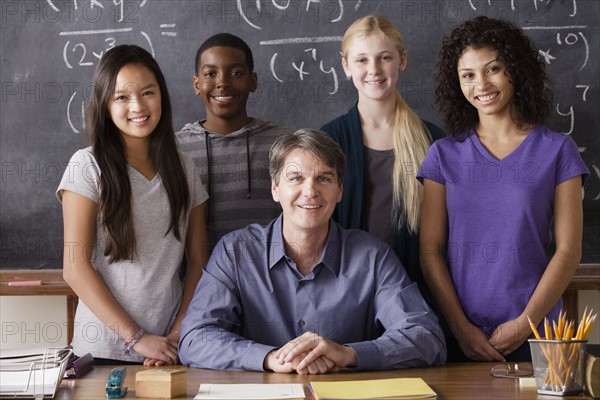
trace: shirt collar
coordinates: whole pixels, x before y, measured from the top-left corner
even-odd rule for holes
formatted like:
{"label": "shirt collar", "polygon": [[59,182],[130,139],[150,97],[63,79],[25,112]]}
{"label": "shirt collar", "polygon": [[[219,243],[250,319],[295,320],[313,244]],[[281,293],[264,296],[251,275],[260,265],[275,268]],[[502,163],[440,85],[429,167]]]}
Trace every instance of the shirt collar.
{"label": "shirt collar", "polygon": [[[341,228],[330,218],[328,236],[326,240],[325,247],[318,264],[323,264],[337,277],[340,269],[341,249]],[[277,265],[282,258],[286,257],[285,249],[282,231],[283,214],[279,214],[281,215],[275,220],[271,226],[270,239],[268,251],[268,268],[270,269]]]}
{"label": "shirt collar", "polygon": [[285,250],[282,232],[282,228],[283,214],[281,213],[277,219],[271,224],[271,231],[269,232],[268,253],[268,268],[270,269],[276,265],[281,259],[285,257]]}

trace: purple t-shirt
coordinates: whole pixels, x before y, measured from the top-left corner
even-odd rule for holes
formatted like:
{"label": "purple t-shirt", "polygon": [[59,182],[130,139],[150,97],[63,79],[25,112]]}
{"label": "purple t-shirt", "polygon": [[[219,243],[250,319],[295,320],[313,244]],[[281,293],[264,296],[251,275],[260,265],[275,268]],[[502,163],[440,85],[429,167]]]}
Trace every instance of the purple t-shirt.
{"label": "purple t-shirt", "polygon": [[[482,144],[473,130],[469,132],[467,138],[462,142],[449,138],[439,140],[432,145],[417,175],[418,180],[429,179],[445,186],[448,215],[448,266],[462,307],[470,321],[490,335],[499,324],[518,317],[527,304],[548,264],[546,250],[551,240],[555,186],[569,179],[582,174],[584,182],[589,172],[580,156],[576,143],[569,137],[552,131],[538,124],[513,152],[501,160],[494,157]],[[556,319],[562,304],[559,300],[549,315]]]}

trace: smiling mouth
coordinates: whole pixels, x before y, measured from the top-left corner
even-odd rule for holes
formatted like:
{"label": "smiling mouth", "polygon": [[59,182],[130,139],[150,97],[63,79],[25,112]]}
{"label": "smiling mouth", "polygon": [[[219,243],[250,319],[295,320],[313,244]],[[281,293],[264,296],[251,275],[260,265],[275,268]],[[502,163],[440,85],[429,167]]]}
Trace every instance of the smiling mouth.
{"label": "smiling mouth", "polygon": [[499,96],[499,93],[497,92],[492,94],[482,95],[476,96],[476,100],[477,99],[482,102],[486,102],[490,101],[495,98]]}
{"label": "smiling mouth", "polygon": [[381,80],[370,81],[366,81],[364,82],[368,85],[379,85],[383,83],[384,81],[385,83],[385,79],[381,79]]}
{"label": "smiling mouth", "polygon": [[131,118],[128,120],[134,123],[139,123],[147,121],[150,117],[151,116],[145,116],[141,117]]}
{"label": "smiling mouth", "polygon": [[228,95],[230,96],[212,96],[212,98],[218,102],[223,103],[229,102],[230,101],[234,99],[234,96],[232,95]]}
{"label": "smiling mouth", "polygon": [[323,207],[320,205],[299,205],[297,206],[303,209],[309,209],[307,210],[317,209]]}

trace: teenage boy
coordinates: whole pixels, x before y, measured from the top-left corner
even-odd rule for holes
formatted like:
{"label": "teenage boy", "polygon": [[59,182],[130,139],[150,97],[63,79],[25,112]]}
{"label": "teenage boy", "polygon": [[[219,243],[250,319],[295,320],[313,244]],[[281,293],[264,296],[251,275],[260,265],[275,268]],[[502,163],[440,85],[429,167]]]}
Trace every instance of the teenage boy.
{"label": "teenage boy", "polygon": [[378,370],[439,365],[445,362],[446,352],[444,337],[435,315],[423,299],[416,284],[410,281],[401,263],[391,248],[365,231],[343,229],[330,218],[341,197],[345,166],[344,154],[338,144],[324,132],[305,129],[278,138],[269,152],[272,198],[281,206],[282,214],[266,226],[253,224],[224,236],[216,246],[201,278],[182,324],[179,354],[182,364],[200,368],[266,371],[307,374],[334,372],[345,369],[360,370]]}
{"label": "teenage boy", "polygon": [[253,55],[249,47],[240,37],[227,33],[219,33],[209,38],[201,45],[196,54],[193,84],[195,94],[201,98],[206,110],[206,119],[187,124],[177,134],[181,151],[186,152],[193,158],[201,173],[201,178],[210,196],[205,206],[208,237],[211,249],[224,234],[252,223],[267,224],[280,213],[279,207],[272,201],[268,165],[268,151],[276,138],[291,131],[277,126],[269,122],[247,116],[246,106],[249,95],[257,89],[258,79],[254,69]]}

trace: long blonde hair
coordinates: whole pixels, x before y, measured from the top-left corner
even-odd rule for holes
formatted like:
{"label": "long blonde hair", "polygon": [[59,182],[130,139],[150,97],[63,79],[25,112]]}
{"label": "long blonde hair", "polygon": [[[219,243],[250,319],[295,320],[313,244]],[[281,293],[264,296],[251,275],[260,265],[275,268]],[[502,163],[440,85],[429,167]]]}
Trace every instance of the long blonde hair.
{"label": "long blonde hair", "polygon": [[[420,210],[423,194],[423,188],[416,178],[416,174],[430,146],[431,137],[423,122],[418,116],[407,104],[396,89],[395,97],[396,103],[393,133],[393,147],[395,159],[393,169],[393,199],[392,216],[396,230],[400,230],[405,223],[410,233],[418,232]],[[348,51],[352,41],[358,38],[363,38],[375,33],[383,35],[392,41],[401,57],[405,51],[402,36],[398,28],[386,19],[380,16],[369,15],[356,20],[345,32],[342,42],[342,57],[347,61]]]}

